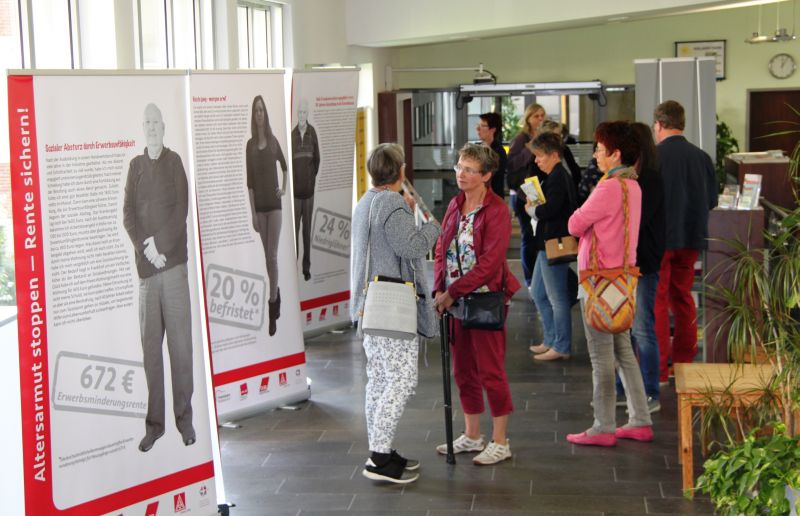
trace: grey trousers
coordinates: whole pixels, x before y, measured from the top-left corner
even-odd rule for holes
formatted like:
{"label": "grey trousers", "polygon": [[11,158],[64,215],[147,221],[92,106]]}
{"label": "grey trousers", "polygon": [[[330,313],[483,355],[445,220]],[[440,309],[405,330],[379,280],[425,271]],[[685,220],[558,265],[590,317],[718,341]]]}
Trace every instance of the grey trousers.
{"label": "grey trousers", "polygon": [[[641,371],[631,345],[630,331],[617,334],[599,332],[587,324],[584,316],[583,320],[588,349],[592,366],[594,419],[592,429],[597,432],[604,433],[614,432],[616,428],[616,410],[615,365],[617,368],[626,393],[630,426],[647,426],[652,424],[648,409]],[[581,299],[581,311],[585,315],[585,299]]]}
{"label": "grey trousers", "polygon": [[409,397],[414,394],[418,378],[418,362],[419,344],[417,338],[407,340],[368,336],[364,336],[363,345],[367,359],[366,369],[368,380],[365,391],[365,409],[369,446],[371,452],[390,453],[397,426]]}
{"label": "grey trousers", "polygon": [[294,207],[296,238],[296,250],[298,258],[299,252],[300,242],[299,238],[300,224],[302,222],[303,257],[302,264],[302,271],[305,273],[310,273],[311,230],[313,212],[314,198],[312,195],[309,199],[304,199],[294,198]]}
{"label": "grey trousers", "polygon": [[176,425],[184,439],[195,438],[195,433],[192,424],[193,365],[192,352],[190,298],[186,262],[139,281],[139,315],[144,366],[148,391],[148,404],[146,420],[146,432],[157,437],[165,432],[165,419],[164,368],[162,346],[166,332],[171,374],[173,407]]}
{"label": "grey trousers", "polygon": [[259,232],[264,250],[266,261],[267,272],[269,279],[269,301],[273,302],[277,299],[278,291],[278,249],[282,219],[282,210],[272,210],[265,212],[256,212],[259,228]]}

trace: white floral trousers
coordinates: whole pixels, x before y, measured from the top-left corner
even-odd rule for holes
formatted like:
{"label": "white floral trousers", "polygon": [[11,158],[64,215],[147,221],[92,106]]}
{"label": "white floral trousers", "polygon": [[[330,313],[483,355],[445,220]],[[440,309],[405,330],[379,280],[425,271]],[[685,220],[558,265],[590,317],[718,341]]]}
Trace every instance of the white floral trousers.
{"label": "white floral trousers", "polygon": [[414,394],[418,378],[418,364],[419,344],[417,338],[406,340],[364,335],[363,345],[367,359],[366,371],[368,380],[366,390],[365,410],[370,451],[380,453],[390,453],[397,426],[408,399]]}

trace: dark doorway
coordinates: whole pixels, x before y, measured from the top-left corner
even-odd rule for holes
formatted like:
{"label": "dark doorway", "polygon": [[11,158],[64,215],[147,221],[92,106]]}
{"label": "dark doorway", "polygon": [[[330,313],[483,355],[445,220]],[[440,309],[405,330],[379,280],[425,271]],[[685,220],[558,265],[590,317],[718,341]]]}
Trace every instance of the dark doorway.
{"label": "dark doorway", "polygon": [[[767,135],[789,130],[800,131],[800,116],[791,109],[793,108],[800,113],[800,89],[788,89],[786,90],[757,91],[749,90],[748,141],[748,150],[752,152],[779,149],[783,150],[787,155],[791,155],[793,149],[800,139],[800,132],[785,135],[764,137]],[[795,123],[774,123],[778,121],[787,121]]]}

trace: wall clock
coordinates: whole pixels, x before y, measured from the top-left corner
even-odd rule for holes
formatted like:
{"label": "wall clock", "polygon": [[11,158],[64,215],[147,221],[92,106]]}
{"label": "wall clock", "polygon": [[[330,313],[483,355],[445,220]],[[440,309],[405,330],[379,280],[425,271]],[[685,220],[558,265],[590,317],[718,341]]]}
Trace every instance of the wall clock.
{"label": "wall clock", "polygon": [[797,66],[795,60],[791,55],[784,53],[779,53],[771,58],[768,64],[768,70],[773,77],[780,79],[785,79],[791,76],[795,73]]}

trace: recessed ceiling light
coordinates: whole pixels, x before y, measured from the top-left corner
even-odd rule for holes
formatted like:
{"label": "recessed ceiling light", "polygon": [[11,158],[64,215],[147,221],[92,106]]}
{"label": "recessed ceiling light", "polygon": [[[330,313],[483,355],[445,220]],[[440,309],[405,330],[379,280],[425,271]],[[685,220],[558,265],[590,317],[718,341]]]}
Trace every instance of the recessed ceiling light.
{"label": "recessed ceiling light", "polygon": [[608,19],[608,22],[616,22],[628,20],[631,17],[627,16],[617,16]]}

